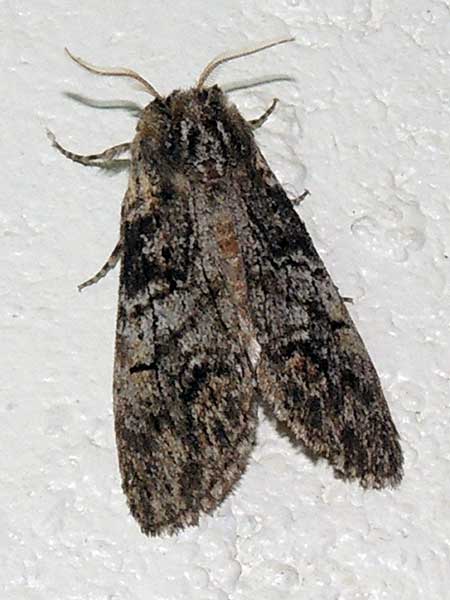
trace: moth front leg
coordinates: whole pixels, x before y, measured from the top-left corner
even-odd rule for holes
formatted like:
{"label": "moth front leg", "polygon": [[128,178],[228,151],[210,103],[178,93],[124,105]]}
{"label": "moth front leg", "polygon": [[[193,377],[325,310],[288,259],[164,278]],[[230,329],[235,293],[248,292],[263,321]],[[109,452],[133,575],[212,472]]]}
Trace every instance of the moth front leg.
{"label": "moth front leg", "polygon": [[106,163],[116,158],[120,155],[130,150],[131,143],[125,143],[119,144],[107,149],[100,153],[89,155],[81,155],[73,153],[67,150],[60,145],[51,131],[47,130],[47,134],[53,146],[63,155],[73,161],[89,166],[93,165],[102,166],[102,163]]}
{"label": "moth front leg", "polygon": [[272,102],[272,103],[266,111],[259,117],[255,119],[251,120],[248,121],[249,124],[253,130],[254,130],[262,126],[264,123],[272,113],[274,110],[279,100],[276,97]]}
{"label": "moth front leg", "polygon": [[123,246],[121,238],[116,245],[113,251],[108,259],[101,269],[92,277],[78,286],[78,290],[80,291],[85,288],[98,282],[102,278],[106,276],[108,272],[114,268],[121,257]]}

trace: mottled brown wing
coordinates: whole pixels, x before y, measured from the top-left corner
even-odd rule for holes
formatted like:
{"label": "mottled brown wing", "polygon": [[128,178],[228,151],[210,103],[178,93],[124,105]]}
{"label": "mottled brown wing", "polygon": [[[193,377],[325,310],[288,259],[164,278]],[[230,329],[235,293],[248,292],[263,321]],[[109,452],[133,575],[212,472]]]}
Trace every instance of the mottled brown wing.
{"label": "mottled brown wing", "polygon": [[230,303],[220,271],[220,258],[210,249],[210,233],[201,213],[196,215],[192,199],[159,191],[157,201],[151,194],[149,182],[144,174],[133,178],[137,186],[125,201],[122,225],[123,253],[121,270],[114,381],[114,412],[119,461],[124,490],[132,513],[146,534],[173,533],[186,526],[198,524],[199,514],[212,512],[225,497],[243,472],[255,440],[256,404],[250,368],[239,334],[235,311]]}
{"label": "mottled brown wing", "polygon": [[402,455],[397,432],[393,422],[375,369],[343,301],[316,251],[303,223],[259,152],[255,149],[255,167],[246,202],[245,226],[241,230],[247,276],[249,301],[252,307],[254,325],[262,350],[258,373],[258,383],[265,401],[275,416],[294,436],[316,455],[326,458],[341,476],[359,479],[364,487],[378,487],[398,483],[402,476]]}

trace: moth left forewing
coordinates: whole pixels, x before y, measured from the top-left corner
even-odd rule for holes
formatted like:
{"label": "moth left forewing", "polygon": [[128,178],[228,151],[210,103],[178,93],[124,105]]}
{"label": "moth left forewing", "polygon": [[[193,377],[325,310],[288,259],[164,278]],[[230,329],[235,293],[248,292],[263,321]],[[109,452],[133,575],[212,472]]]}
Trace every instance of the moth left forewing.
{"label": "moth left forewing", "polygon": [[117,446],[124,490],[132,513],[146,534],[173,533],[186,526],[197,524],[200,514],[212,512],[228,494],[242,474],[255,441],[256,405],[251,370],[241,339],[236,315],[225,280],[220,274],[221,259],[212,240],[214,230],[201,189],[194,200],[173,187],[173,177],[160,168],[153,179],[158,181],[153,196],[151,160],[132,168],[131,179],[132,193],[128,194],[122,222],[124,247],[121,267],[114,381],[114,406]]}
{"label": "moth left forewing", "polygon": [[344,303],[319,256],[303,223],[255,145],[252,182],[242,197],[241,232],[249,299],[252,311],[252,319],[261,349],[257,378],[264,399],[277,419],[285,425],[293,436],[316,454],[329,460],[339,474],[347,478],[358,478],[364,486],[377,487],[398,483],[402,476],[402,456],[397,431],[391,417],[376,371]]}

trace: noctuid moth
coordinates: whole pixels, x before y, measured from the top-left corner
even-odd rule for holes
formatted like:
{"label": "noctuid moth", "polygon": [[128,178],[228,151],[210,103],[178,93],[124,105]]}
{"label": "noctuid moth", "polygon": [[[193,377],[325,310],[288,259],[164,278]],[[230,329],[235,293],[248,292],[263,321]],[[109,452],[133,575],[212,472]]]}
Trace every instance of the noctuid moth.
{"label": "noctuid moth", "polygon": [[189,525],[197,525],[200,514],[214,511],[238,482],[255,443],[258,406],[262,406],[285,430],[315,456],[326,458],[340,477],[359,480],[364,487],[378,488],[399,483],[402,476],[402,455],[398,437],[373,364],[341,298],[296,211],[256,145],[254,132],[274,110],[276,99],[261,117],[247,121],[217,85],[205,86],[210,74],[222,63],[291,40],[281,39],[239,52],[221,55],[209,63],[192,89],[177,90],[165,97],[135,72],[127,69],[101,69],[69,54],[79,65],[97,74],[136,78],[155,99],[142,110],[134,140],[87,157],[63,149],[50,133],[53,144],[65,156],[84,165],[103,165],[126,151],[131,155],[129,183],[122,206],[120,238],[111,256],[101,270],[79,288],[94,284],[121,260],[114,374],[114,416],[120,471],[130,510],[145,534],[174,533]]}

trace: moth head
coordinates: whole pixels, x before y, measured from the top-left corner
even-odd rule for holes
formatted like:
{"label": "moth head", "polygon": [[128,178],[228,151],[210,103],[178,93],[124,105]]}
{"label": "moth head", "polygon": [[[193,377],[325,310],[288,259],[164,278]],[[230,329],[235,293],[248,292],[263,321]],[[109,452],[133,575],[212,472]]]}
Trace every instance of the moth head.
{"label": "moth head", "polygon": [[162,173],[166,167],[174,172],[189,174],[189,178],[198,177],[210,181],[223,177],[241,158],[250,152],[251,131],[248,125],[233,105],[229,104],[223,91],[217,85],[206,88],[195,87],[189,90],[176,90],[165,98],[157,98],[145,108],[138,123],[137,130],[140,150],[145,157],[147,163],[151,163]]}
{"label": "moth head", "polygon": [[221,164],[226,162],[233,167],[231,157],[237,158],[247,151],[249,130],[236,108],[227,105],[226,97],[218,86],[207,87],[206,84],[212,73],[222,64],[292,40],[295,38],[281,38],[235,52],[224,53],[213,59],[202,71],[195,86],[189,90],[176,90],[165,98],[156,90],[154,86],[133,70],[122,68],[103,68],[92,65],[66,51],[70,57],[82,67],[94,73],[106,76],[127,77],[138,81],[154,99],[144,110],[139,121],[137,129],[145,150],[154,157],[159,154],[162,160],[189,168],[193,166],[210,177],[223,176]]}

